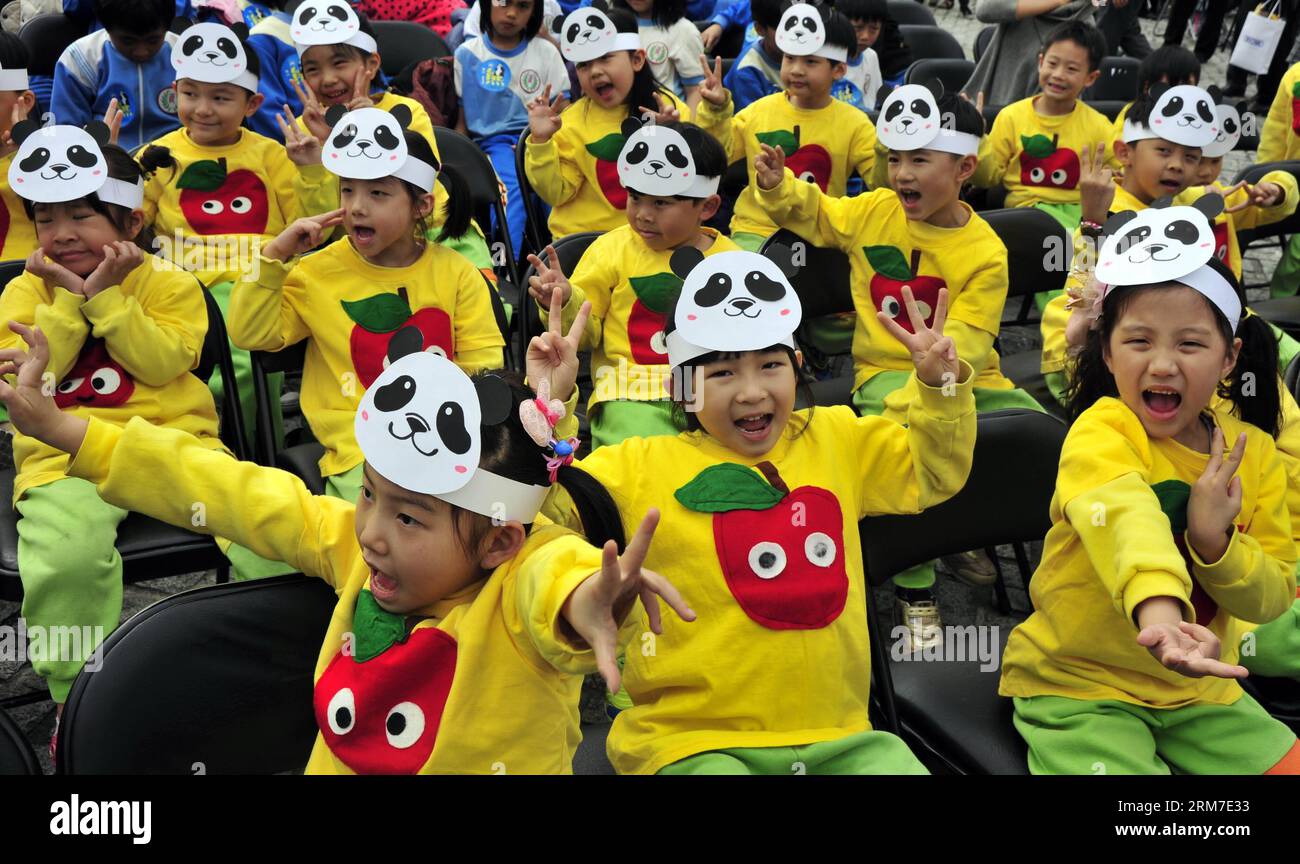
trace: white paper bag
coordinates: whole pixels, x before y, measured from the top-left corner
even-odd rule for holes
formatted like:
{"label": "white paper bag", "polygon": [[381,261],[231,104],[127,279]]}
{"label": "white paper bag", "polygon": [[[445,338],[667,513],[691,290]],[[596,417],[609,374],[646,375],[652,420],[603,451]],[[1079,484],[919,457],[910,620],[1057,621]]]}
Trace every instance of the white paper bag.
{"label": "white paper bag", "polygon": [[1280,16],[1280,0],[1275,0],[1271,3],[1262,3],[1248,15],[1230,58],[1230,64],[1255,74],[1266,74],[1279,44],[1285,22]]}

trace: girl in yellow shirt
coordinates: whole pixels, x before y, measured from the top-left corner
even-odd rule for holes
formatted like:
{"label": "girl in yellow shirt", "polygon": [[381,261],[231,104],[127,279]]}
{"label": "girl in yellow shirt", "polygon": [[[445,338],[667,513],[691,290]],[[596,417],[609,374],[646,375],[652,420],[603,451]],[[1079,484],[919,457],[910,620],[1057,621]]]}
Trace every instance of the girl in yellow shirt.
{"label": "girl in yellow shirt", "polygon": [[[1035,613],[1012,633],[1005,652],[1000,692],[1015,699],[1015,724],[1029,745],[1029,767],[1035,773],[1300,773],[1300,744],[1292,731],[1269,715],[1235,683],[1248,672],[1237,664],[1241,621],[1264,623],[1285,614],[1295,598],[1296,551],[1287,506],[1287,476],[1274,445],[1280,410],[1277,389],[1254,382],[1273,380],[1276,354],[1268,329],[1254,317],[1242,319],[1243,296],[1237,279],[1213,254],[1211,223],[1223,199],[1209,194],[1193,204],[1123,212],[1110,219],[1096,269],[1108,279],[1096,330],[1090,331],[1076,367],[1071,393],[1072,428],[1064,445],[1042,561],[1030,584]],[[1232,401],[1232,412],[1212,405],[1220,390]]]}

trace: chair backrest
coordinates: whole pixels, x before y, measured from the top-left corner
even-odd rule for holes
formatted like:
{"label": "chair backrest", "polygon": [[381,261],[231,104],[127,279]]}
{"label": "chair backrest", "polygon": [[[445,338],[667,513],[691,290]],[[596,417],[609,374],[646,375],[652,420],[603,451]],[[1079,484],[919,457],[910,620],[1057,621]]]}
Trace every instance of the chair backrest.
{"label": "chair backrest", "polygon": [[87,33],[87,23],[62,13],[50,13],[36,16],[25,23],[17,34],[29,52],[28,72],[32,75],[52,76],[59,58],[65,49],[76,40]]}
{"label": "chair backrest", "polygon": [[914,61],[920,59],[937,58],[965,59],[965,55],[960,43],[952,34],[941,28],[933,26],[899,24],[899,30],[904,43],[911,49]]}
{"label": "chair backrest", "polygon": [[977,63],[981,58],[991,42],[997,30],[997,25],[988,25],[981,29],[977,35],[973,48],[973,58]]}
{"label": "chair backrest", "polygon": [[[1289,235],[1300,231],[1300,210],[1285,219],[1253,229],[1238,230],[1238,241],[1242,251],[1256,240],[1268,237]],[[1268,172],[1277,170],[1289,172],[1300,180],[1300,160],[1270,162],[1251,165],[1243,170],[1234,178],[1233,183],[1245,180],[1251,184],[1259,183]]]}
{"label": "chair backrest", "polygon": [[214,371],[220,374],[223,386],[219,435],[226,446],[239,460],[252,458],[251,444],[245,439],[245,427],[242,406],[239,398],[230,344],[221,310],[214,295],[200,284],[206,304],[208,324],[198,366],[194,371],[195,375],[205,382],[209,380]]}
{"label": "chair backrest", "polygon": [[782,244],[796,251],[797,274],[790,280],[801,301],[803,321],[832,314],[855,311],[851,286],[851,270],[848,256],[837,249],[816,246],[787,229],[780,229],[763,244],[764,250],[775,244]]}
{"label": "chair backrest", "polygon": [[945,92],[958,92],[970,78],[975,68],[975,62],[963,59],[943,58],[928,58],[914,61],[908,68],[905,77],[905,84],[923,84],[931,80],[938,79],[942,84]]}
{"label": "chair backrest", "polygon": [[442,38],[434,31],[415,22],[391,20],[375,20],[372,24],[385,75],[396,76],[410,65],[426,59],[452,56],[452,52]]}
{"label": "chair backrest", "polygon": [[1294,398],[1300,401],[1300,354],[1296,354],[1287,366],[1284,372],[1284,383],[1287,389]]}
{"label": "chair backrest", "polygon": [[953,498],[915,515],[867,517],[859,525],[867,579],[877,586],[907,568],[949,554],[1005,543],[1041,540],[1050,526],[1049,510],[1056,483],[1060,452],[1067,428],[1062,421],[1045,413],[1018,409],[980,413],[971,471],[963,488]]}
{"label": "chair backrest", "polygon": [[85,667],[73,684],[61,719],[56,771],[71,774],[174,773],[178,774],[277,773],[301,770],[306,764],[317,730],[312,707],[313,671],[337,597],[323,580],[295,575],[204,587],[168,597],[134,615],[105,640],[99,664]]}
{"label": "chair backrest", "polygon": [[[491,238],[490,247],[495,261],[500,250],[504,264],[495,267],[499,277],[518,284],[518,273],[508,232],[505,209],[501,202],[501,194],[497,176],[488,156],[470,139],[449,128],[435,126],[434,131],[440,155],[444,163],[452,166],[465,179],[471,194],[473,215],[480,228]],[[492,215],[496,217],[496,230],[493,229]]]}
{"label": "chair backrest", "polygon": [[42,773],[38,762],[22,731],[6,712],[0,709],[0,776],[38,775]]}
{"label": "chair backrest", "polygon": [[1113,121],[1117,118],[1119,114],[1131,100],[1119,99],[1112,99],[1098,100],[1084,99],[1085,103]]}
{"label": "chair backrest", "polygon": [[0,292],[15,278],[21,275],[25,270],[26,261],[23,259],[15,259],[11,260],[0,261]]}
{"label": "chair backrest", "polygon": [[1055,218],[1040,209],[1025,207],[983,211],[979,214],[993,229],[1008,249],[1008,298],[1063,288],[1073,257],[1072,238]]}
{"label": "chair backrest", "polygon": [[1096,82],[1084,92],[1083,97],[1086,102],[1117,100],[1128,103],[1138,96],[1138,70],[1141,62],[1136,58],[1127,56],[1107,56],[1101,61],[1100,74]]}
{"label": "chair backrest", "polygon": [[524,236],[528,247],[535,253],[540,253],[551,239],[550,233],[546,218],[542,216],[535,193],[527,176],[525,165],[526,148],[530,130],[526,127],[521,133],[515,152],[516,177],[523,202],[525,214]]}
{"label": "chair backrest", "polygon": [[887,11],[890,18],[900,25],[936,26],[936,21],[929,9],[914,0],[887,0]]}

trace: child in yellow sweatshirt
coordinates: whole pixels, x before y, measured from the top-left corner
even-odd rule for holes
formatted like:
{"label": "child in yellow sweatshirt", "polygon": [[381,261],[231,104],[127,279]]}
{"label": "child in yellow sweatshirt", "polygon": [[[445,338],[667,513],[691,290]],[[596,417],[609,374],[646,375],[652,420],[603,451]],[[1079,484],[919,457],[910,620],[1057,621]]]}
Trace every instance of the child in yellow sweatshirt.
{"label": "child in yellow sweatshirt", "polygon": [[[198,365],[208,324],[203,293],[193,276],[143,251],[134,241],[145,223],[142,207],[144,181],[140,166],[122,149],[109,143],[109,128],[96,120],[84,130],[68,126],[41,127],[27,119],[12,128],[12,139],[20,146],[8,169],[9,187],[21,190],[40,245],[28,258],[26,272],[9,283],[0,295],[0,322],[14,322],[0,333],[0,359],[11,360],[22,351],[18,333],[37,326],[46,334],[51,412],[84,422],[88,417],[113,429],[134,419],[191,436],[197,449],[222,450],[214,401],[205,383],[190,372]],[[61,706],[83,662],[121,619],[122,561],[114,547],[118,526],[129,511],[103,500],[91,484],[68,476],[66,454],[20,431],[14,443],[19,572],[24,588],[22,614],[29,627],[86,627],[95,637],[75,655],[33,657],[34,670],[46,681],[56,705]],[[155,495],[158,485],[141,481],[139,492]]]}
{"label": "child in yellow sweatshirt", "polygon": [[[1141,61],[1137,72],[1138,84],[1137,94],[1146,95],[1154,85],[1175,86],[1182,84],[1198,85],[1201,71],[1201,63],[1194,53],[1180,45],[1163,44]],[[1120,110],[1113,124],[1113,133],[1110,140],[1123,140],[1123,123],[1134,104],[1130,102]]]}
{"label": "child in yellow sweatshirt", "polygon": [[[602,0],[596,0],[596,5],[577,9],[564,19],[559,32],[562,57],[575,65],[583,96],[570,106],[563,93],[552,98],[549,84],[528,106],[530,131],[525,152],[525,174],[539,196],[552,208],[548,225],[555,238],[586,231],[611,231],[626,223],[627,194],[619,182],[616,164],[625,142],[622,125],[629,116],[652,115],[660,122],[691,118],[690,108],[655,81],[642,46],[635,17],[624,9],[606,9]],[[711,121],[701,118],[700,123],[707,129]]]}
{"label": "child in yellow sweatshirt", "polygon": [[[1096,268],[1107,280],[1098,323],[1078,361],[1071,406],[1074,422],[1064,445],[1042,562],[1029,586],[1036,612],[1012,633],[1005,652],[1000,692],[1015,699],[1015,723],[1028,744],[1030,771],[1055,774],[1300,773],[1300,744],[1291,730],[1267,714],[1235,681],[1248,673],[1237,662],[1241,621],[1266,622],[1285,614],[1295,599],[1296,550],[1287,508],[1288,479],[1272,440],[1280,418],[1276,388],[1252,386],[1274,376],[1275,356],[1267,327],[1245,318],[1239,283],[1213,255],[1209,215],[1222,205],[1218,196],[1204,196],[1191,207],[1177,205],[1112,216]],[[1227,380],[1232,406],[1211,407],[1217,389]]]}
{"label": "child in yellow sweatshirt", "polygon": [[[617,621],[639,619],[638,595],[647,601],[658,626],[657,593],[689,620],[693,614],[664,578],[641,567],[654,530],[653,512],[619,557],[623,533],[607,493],[558,453],[550,406],[503,373],[468,377],[448,360],[422,352],[396,357],[360,405],[355,424],[367,465],[362,494],[355,504],[312,494],[294,476],[208,451],[187,433],[135,419],[122,428],[56,411],[40,387],[49,352],[42,332],[24,330],[32,352],[8,354],[18,373],[16,385],[0,384],[0,394],[21,429],[73,455],[71,470],[110,501],[188,526],[190,500],[207,501],[208,529],[224,532],[331,584],[339,596],[315,669],[313,705],[319,731],[306,771],[315,774],[490,774],[568,773],[579,738],[578,699],[582,674],[599,667],[617,687],[611,652]],[[564,484],[603,551],[536,515],[553,481]]]}
{"label": "child in yellow sweatshirt", "polygon": [[[755,198],[773,220],[814,244],[840,249],[849,257],[857,322],[853,340],[855,407],[862,414],[882,415],[901,424],[918,396],[908,354],[877,316],[885,315],[907,327],[902,292],[910,290],[928,320],[937,312],[939,294],[946,290],[952,302],[947,331],[975,372],[974,393],[978,411],[1018,408],[1042,410],[1032,398],[1002,375],[994,344],[1007,291],[1007,249],[989,225],[958,198],[962,186],[976,170],[983,121],[976,107],[952,94],[936,95],[917,84],[895,90],[881,108],[879,132],[887,151],[889,188],[880,188],[853,198],[835,198],[795,179],[780,148],[766,148],[756,161]],[[895,576],[898,618],[910,629],[913,649],[922,649],[942,635],[938,606],[932,590],[936,575],[930,563]],[[997,573],[983,552],[945,558],[945,564],[961,578],[982,585],[991,584]],[[951,115],[952,125],[923,131],[926,120]]]}
{"label": "child in yellow sweatshirt", "polygon": [[864,112],[832,96],[833,85],[847,74],[847,60],[858,52],[854,26],[840,13],[826,7],[799,3],[786,9],[777,30],[777,45],[782,49],[781,76],[783,91],[758,99],[733,116],[732,95],[722,86],[721,75],[708,71],[701,87],[700,121],[705,125],[717,125],[729,161],[747,160],[750,181],[737,199],[730,227],[733,241],[746,250],[755,251],[782,225],[763,208],[755,193],[756,160],[766,147],[781,147],[795,176],[834,198],[846,196],[848,180],[855,172],[867,182],[876,167],[876,130]]}
{"label": "child in yellow sweatshirt", "polygon": [[[262,248],[256,278],[238,282],[230,301],[229,333],[233,344],[247,350],[277,351],[308,339],[301,400],[303,415],[326,451],[319,464],[329,495],[355,502],[363,481],[363,456],[353,436],[352,422],[359,403],[397,350],[411,348],[440,354],[469,372],[502,366],[504,342],[493,312],[489,285],[466,258],[425,238],[437,178],[449,176],[421,135],[405,127],[411,116],[400,104],[390,112],[367,106],[351,112],[334,105],[326,112],[335,125],[324,151],[324,163],[339,180],[339,208],[294,222]],[[444,231],[464,230],[469,218],[469,196],[453,196]],[[346,235],[311,255],[323,237],[340,224]],[[367,159],[371,152],[396,158]]]}
{"label": "child in yellow sweatshirt", "polygon": [[[651,610],[633,617],[623,677],[634,705],[616,716],[608,740],[609,756],[619,773],[925,773],[901,739],[871,728],[867,711],[871,674],[864,578],[856,522],[870,513],[916,513],[955,494],[968,476],[975,435],[973,372],[945,331],[947,291],[941,291],[932,324],[927,322],[908,289],[902,294],[910,330],[887,316],[882,322],[914,360],[918,397],[909,407],[906,426],[878,417],[856,417],[847,406],[794,409],[796,393],[804,384],[793,336],[802,310],[786,275],[796,266],[791,249],[769,249],[764,255],[734,250],[709,257],[687,247],[674,253],[671,266],[685,282],[669,321],[666,341],[688,430],[679,436],[634,437],[596,451],[578,463],[610,490],[627,526],[647,503],[662,509],[662,521],[646,563],[681,589],[699,618],[689,625],[667,616],[656,634]],[[577,371],[576,350],[555,362]]]}
{"label": "child in yellow sweatshirt", "polygon": [[[1276,92],[1262,129],[1256,158],[1259,163],[1300,159],[1300,64],[1295,64],[1285,73]],[[1290,244],[1279,262],[1271,282],[1271,293],[1273,297],[1291,296],[1300,293],[1300,242],[1294,234]]]}

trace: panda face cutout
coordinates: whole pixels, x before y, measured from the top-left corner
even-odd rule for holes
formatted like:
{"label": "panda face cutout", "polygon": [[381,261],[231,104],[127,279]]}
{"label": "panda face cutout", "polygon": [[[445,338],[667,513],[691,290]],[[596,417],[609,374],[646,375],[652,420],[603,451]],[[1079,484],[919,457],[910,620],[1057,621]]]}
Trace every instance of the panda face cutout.
{"label": "panda face cutout", "polygon": [[360,31],[360,21],[354,10],[343,0],[309,0],[296,9],[292,19],[291,34],[294,42],[313,45],[341,43]]}
{"label": "panda face cutout", "polygon": [[615,50],[633,50],[641,47],[639,33],[620,33],[611,19],[600,9],[592,7],[580,7],[564,18],[560,28],[560,46],[563,57],[570,62],[577,63],[591,61]]}
{"label": "panda face cutout", "polygon": [[1219,129],[1214,141],[1202,147],[1202,157],[1218,158],[1223,156],[1235,149],[1242,135],[1242,122],[1239,112],[1235,107],[1225,104],[1216,105],[1216,112]]}
{"label": "panda face cutout", "polygon": [[881,142],[888,148],[894,150],[912,150],[924,148],[938,135],[941,127],[938,107],[933,93],[922,85],[904,85],[893,90],[881,108],[877,130]]}
{"label": "panda face cutout", "polygon": [[776,262],[762,255],[748,252],[725,252],[706,257],[692,269],[685,279],[675,313],[676,333],[687,342],[714,350],[755,350],[788,341],[801,320],[801,304],[790,283]]}
{"label": "panda face cutout", "polygon": [[245,50],[237,35],[229,28],[221,24],[209,22],[193,25],[181,33],[171,55],[173,68],[178,79],[185,78],[207,83],[234,83],[247,87],[246,81],[252,78],[252,90],[256,91],[256,78],[248,72]]}
{"label": "panda face cutout", "polygon": [[99,144],[87,131],[71,126],[51,126],[36,130],[24,138],[10,165],[8,177],[11,188],[20,196],[32,202],[53,203],[75,200],[99,190],[108,178],[108,168]]}
{"label": "panda face cutout", "polygon": [[1184,276],[1202,266],[1213,256],[1216,244],[1211,223],[1202,210],[1189,206],[1150,207],[1125,222],[1107,238],[1101,249],[1095,274],[1099,281],[1112,285],[1128,285],[1167,282]]}
{"label": "panda face cutout", "polygon": [[362,108],[344,114],[333,126],[322,148],[322,162],[329,171],[341,177],[368,180],[390,176],[407,161],[408,153],[403,130],[394,114],[375,108]]}
{"label": "panda face cutout", "polygon": [[1152,110],[1149,119],[1150,130],[1159,137],[1187,147],[1203,147],[1213,141],[1218,134],[1219,126],[1214,102],[1210,94],[1201,88],[1191,85],[1179,85],[1169,89],[1160,96]]}
{"label": "panda face cutout", "polygon": [[618,158],[617,167],[620,181],[624,187],[650,196],[669,196],[686,194],[697,178],[691,152],[685,139],[677,130],[646,124],[629,136]]}
{"label": "panda face cutout", "polygon": [[796,3],[785,11],[778,25],[776,36],[776,43],[783,53],[799,56],[813,55],[824,46],[826,35],[820,14],[815,7],[805,3]]}
{"label": "panda face cutout", "polygon": [[478,394],[472,381],[448,359],[426,352],[415,352],[392,362],[366,392],[356,414],[354,432],[368,464],[384,477],[410,491],[437,495],[458,491],[472,478],[479,464],[482,414]]}

